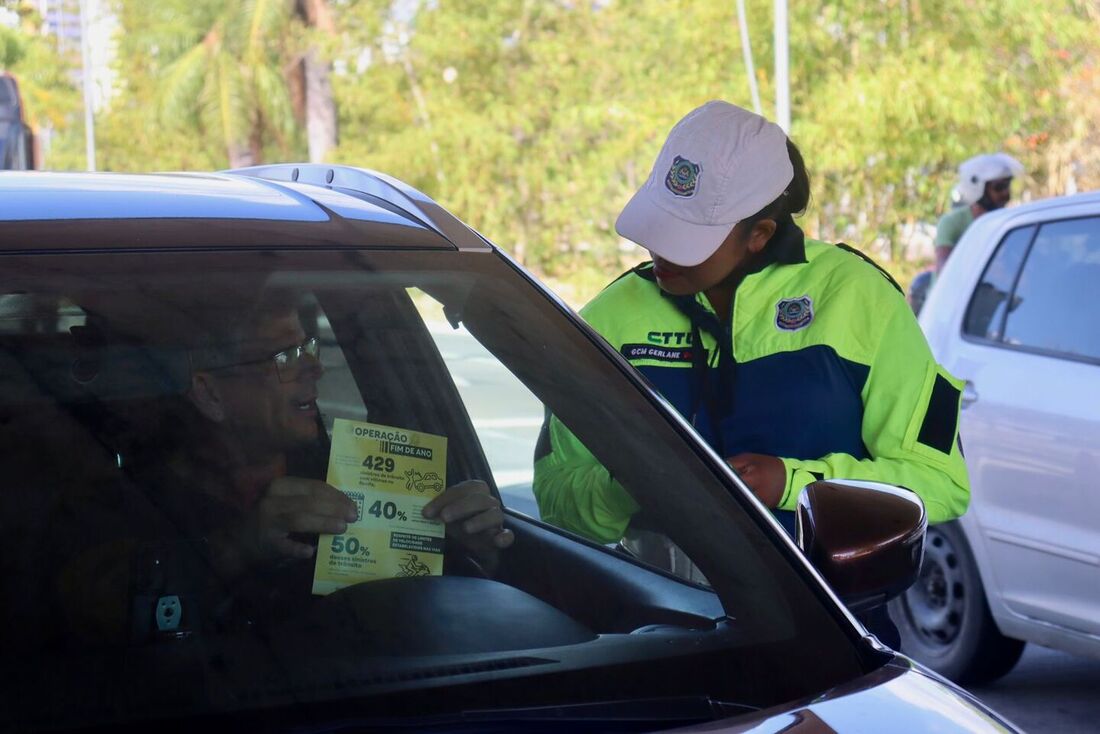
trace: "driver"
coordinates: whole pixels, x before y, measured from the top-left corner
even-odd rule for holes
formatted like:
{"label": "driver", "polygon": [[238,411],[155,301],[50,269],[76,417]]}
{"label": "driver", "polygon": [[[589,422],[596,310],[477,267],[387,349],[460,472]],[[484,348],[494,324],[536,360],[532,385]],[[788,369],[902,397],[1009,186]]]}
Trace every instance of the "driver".
{"label": "driver", "polygon": [[[73,634],[99,642],[148,639],[159,631],[176,631],[209,626],[208,617],[232,601],[234,619],[267,616],[286,617],[310,603],[317,533],[341,534],[356,517],[356,506],[344,493],[323,481],[328,457],[328,439],[317,408],[317,386],[324,373],[317,338],[307,336],[290,293],[270,293],[250,309],[236,310],[237,322],[207,330],[198,347],[190,349],[190,378],[188,394],[160,417],[141,450],[119,462],[140,489],[140,501],[124,502],[125,527],[99,524],[101,540],[105,526],[111,540],[72,554],[58,585]],[[481,569],[493,569],[498,552],[514,543],[513,532],[504,528],[501,506],[484,481],[467,480],[447,488],[423,508],[423,516],[445,522],[448,549],[470,556]],[[445,569],[455,554],[446,553]]]}
{"label": "driver", "polygon": [[[316,477],[323,473],[328,450],[317,406],[317,385],[323,374],[317,338],[306,336],[295,309],[276,305],[251,323],[227,360],[222,350],[200,350],[191,380],[190,401],[206,423],[207,431],[200,449],[223,462],[229,482],[200,483],[218,499],[241,510],[245,520],[240,532],[215,544],[226,569],[237,571],[274,558],[313,558],[317,546],[301,536],[321,533],[342,534],[356,518],[355,504],[342,492]],[[513,542],[512,532],[502,527],[503,513],[485,482],[469,480],[448,488],[423,508],[425,517],[442,519],[447,525],[447,538],[485,559]],[[295,459],[307,464],[310,458],[321,463],[298,474],[288,463]]]}

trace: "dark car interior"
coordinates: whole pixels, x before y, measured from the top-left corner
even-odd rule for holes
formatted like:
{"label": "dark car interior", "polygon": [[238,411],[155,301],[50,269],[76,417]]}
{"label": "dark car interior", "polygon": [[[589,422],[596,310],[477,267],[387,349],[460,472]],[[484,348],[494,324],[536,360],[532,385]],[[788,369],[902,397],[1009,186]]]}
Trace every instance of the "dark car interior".
{"label": "dark car interior", "polygon": [[[668,705],[650,709],[648,722],[691,723],[805,698],[878,667],[887,658],[864,646],[790,566],[762,521],[738,509],[706,464],[667,427],[647,436],[626,428],[655,408],[551,302],[526,292],[523,279],[493,255],[318,252],[106,257],[94,274],[77,256],[18,257],[0,295],[0,441],[5,476],[0,494],[3,686],[14,725],[135,724],[150,716],[166,722],[202,714],[261,715],[277,727],[322,710],[332,716],[451,716],[465,712],[552,706],[602,705],[659,698]],[[638,499],[703,566],[714,588],[687,582],[608,548],[513,512],[505,520],[517,539],[492,568],[449,549],[443,576],[391,579],[352,586],[327,597],[293,599],[270,592],[277,580],[311,574],[311,567],[282,565],[233,582],[211,576],[200,538],[175,520],[142,469],[156,468],[155,452],[185,423],[188,351],[176,336],[188,329],[166,275],[196,277],[209,286],[291,281],[324,313],[372,422],[448,436],[447,483],[493,477],[455,382],[410,297],[410,287],[439,301],[451,323],[463,325],[614,467],[626,486],[713,486],[695,516],[655,492]],[[180,598],[187,624],[171,635],[156,630],[150,610],[168,591]],[[115,577],[111,560],[120,548],[146,565]],[[580,391],[626,395],[612,406],[576,399]],[[719,538],[736,562],[708,557],[705,549]],[[172,573],[197,581],[168,589]],[[156,540],[154,555],[140,555],[145,540]],[[720,527],[713,518],[723,514],[737,518]]]}

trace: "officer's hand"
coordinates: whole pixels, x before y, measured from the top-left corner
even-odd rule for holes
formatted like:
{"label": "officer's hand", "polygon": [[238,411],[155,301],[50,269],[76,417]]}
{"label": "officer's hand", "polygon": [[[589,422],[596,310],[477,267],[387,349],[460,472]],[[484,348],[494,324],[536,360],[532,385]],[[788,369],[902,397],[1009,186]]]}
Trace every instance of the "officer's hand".
{"label": "officer's hand", "polygon": [[311,558],[316,550],[315,546],[292,539],[291,534],[339,534],[346,531],[348,523],[355,521],[357,514],[356,504],[341,491],[322,481],[297,477],[283,477],[273,481],[253,509],[246,525],[241,551],[247,561],[256,562],[280,557]]}
{"label": "officer's hand", "polygon": [[743,453],[727,459],[727,463],[732,467],[758,498],[766,507],[775,508],[779,503],[786,487],[786,471],[782,460],[776,457],[750,453]]}
{"label": "officer's hand", "polygon": [[468,480],[447,488],[423,508],[423,516],[430,519],[440,518],[446,525],[447,537],[456,541],[471,551],[480,555],[490,555],[501,549],[509,547],[514,541],[514,534],[509,530],[503,528],[503,514],[500,503],[491,493],[487,484],[479,480]]}

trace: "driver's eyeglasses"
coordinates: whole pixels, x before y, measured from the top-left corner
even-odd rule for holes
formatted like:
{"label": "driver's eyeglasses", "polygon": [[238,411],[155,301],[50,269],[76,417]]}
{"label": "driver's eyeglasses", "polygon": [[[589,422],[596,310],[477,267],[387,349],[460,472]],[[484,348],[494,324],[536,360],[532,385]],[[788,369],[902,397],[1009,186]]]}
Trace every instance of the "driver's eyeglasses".
{"label": "driver's eyeglasses", "polygon": [[990,182],[990,188],[997,193],[1003,193],[1009,190],[1011,186],[1011,179],[1006,179]]}
{"label": "driver's eyeglasses", "polygon": [[308,356],[316,360],[320,360],[320,343],[317,337],[309,337],[298,345],[281,350],[263,358],[236,363],[215,368],[219,370],[257,364],[263,364],[269,361],[274,362],[280,382],[291,382],[297,379],[300,375],[303,356]]}

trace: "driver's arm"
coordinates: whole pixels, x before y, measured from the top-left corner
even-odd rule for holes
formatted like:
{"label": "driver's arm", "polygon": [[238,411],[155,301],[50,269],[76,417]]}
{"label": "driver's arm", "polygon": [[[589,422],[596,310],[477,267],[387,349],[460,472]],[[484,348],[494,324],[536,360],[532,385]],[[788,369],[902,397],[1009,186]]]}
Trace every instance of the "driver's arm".
{"label": "driver's arm", "polygon": [[224,576],[232,577],[259,563],[280,558],[312,559],[317,547],[295,536],[301,535],[338,534],[346,532],[348,523],[357,520],[357,510],[354,502],[343,492],[320,480],[289,476],[275,479],[247,515],[235,537],[212,538],[211,543],[215,548],[214,559]]}
{"label": "driver's arm", "polygon": [[491,494],[490,488],[483,480],[466,480],[448,488],[423,507],[423,517],[442,520],[446,525],[446,538],[482,560],[493,561],[498,551],[511,546],[514,541],[514,534],[503,526],[503,511],[499,500]]}
{"label": "driver's arm", "polygon": [[[356,505],[345,493],[323,481],[298,477],[283,477],[273,481],[247,517],[240,530],[225,530],[209,539],[212,560],[223,578],[231,579],[262,563],[283,558],[312,559],[317,546],[303,540],[299,535],[342,534],[357,517]],[[499,550],[510,546],[514,540],[513,533],[503,527],[503,514],[500,503],[484,481],[467,480],[447,488],[423,508],[425,518],[442,520],[446,525],[446,538],[484,560],[489,560]]]}

